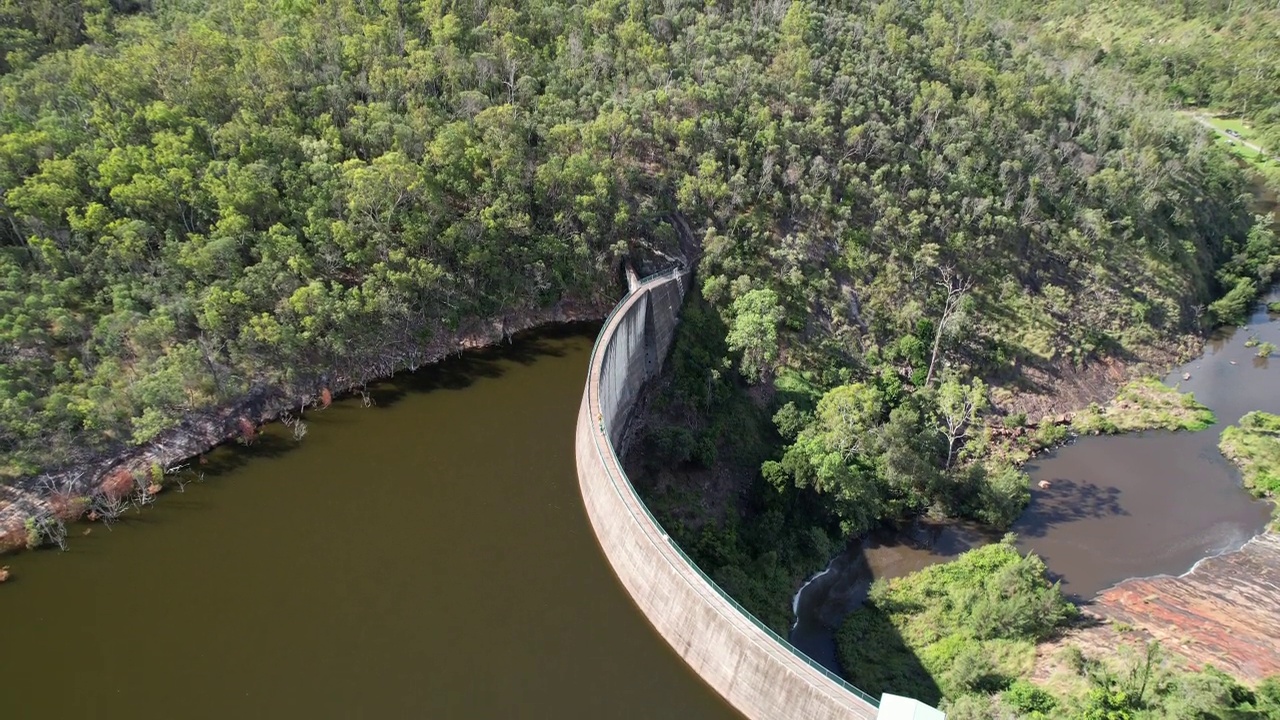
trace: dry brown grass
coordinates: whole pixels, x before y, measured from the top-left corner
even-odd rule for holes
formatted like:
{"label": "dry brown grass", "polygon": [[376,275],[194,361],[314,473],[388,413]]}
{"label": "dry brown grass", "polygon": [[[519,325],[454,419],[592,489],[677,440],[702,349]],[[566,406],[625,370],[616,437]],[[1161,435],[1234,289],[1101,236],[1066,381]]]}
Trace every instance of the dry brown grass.
{"label": "dry brown grass", "polygon": [[103,481],[100,487],[102,492],[112,500],[119,500],[125,498],[133,492],[134,484],[134,477],[132,472],[126,468],[120,467],[110,473]]}
{"label": "dry brown grass", "polygon": [[0,529],[0,554],[18,551],[27,548],[27,538],[25,528],[20,524],[15,521]]}

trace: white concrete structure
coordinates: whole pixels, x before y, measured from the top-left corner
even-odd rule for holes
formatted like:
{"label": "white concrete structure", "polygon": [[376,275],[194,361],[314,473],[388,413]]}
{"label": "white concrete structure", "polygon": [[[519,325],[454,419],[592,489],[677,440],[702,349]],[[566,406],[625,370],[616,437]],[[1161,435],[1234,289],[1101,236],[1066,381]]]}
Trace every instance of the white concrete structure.
{"label": "white concrete structure", "polygon": [[916,700],[905,697],[885,693],[881,696],[877,720],[945,720],[945,714],[934,708]]}

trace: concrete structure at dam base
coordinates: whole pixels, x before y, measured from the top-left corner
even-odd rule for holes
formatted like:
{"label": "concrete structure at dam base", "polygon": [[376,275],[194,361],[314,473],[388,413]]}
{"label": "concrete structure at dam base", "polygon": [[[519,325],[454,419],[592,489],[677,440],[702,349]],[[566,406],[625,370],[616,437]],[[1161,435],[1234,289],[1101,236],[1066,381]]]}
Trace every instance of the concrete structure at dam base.
{"label": "concrete structure at dam base", "polygon": [[[656,376],[671,346],[690,273],[678,268],[637,282],[607,319],[594,348],[576,427],[575,454],[582,496],[597,539],[624,588],[653,626],[703,680],[750,720],[796,719],[819,720],[876,719],[879,703],[812,661],[745,611],[706,576],[665,533],[642,502],[623,471],[618,455],[631,413],[646,382]],[[885,709],[900,713],[904,705],[894,699]]]}

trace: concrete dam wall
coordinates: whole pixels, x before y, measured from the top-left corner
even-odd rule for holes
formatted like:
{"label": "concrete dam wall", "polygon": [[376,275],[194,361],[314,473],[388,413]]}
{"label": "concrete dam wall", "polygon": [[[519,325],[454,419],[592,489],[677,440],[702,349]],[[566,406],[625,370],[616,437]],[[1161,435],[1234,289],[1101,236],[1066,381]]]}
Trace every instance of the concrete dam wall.
{"label": "concrete dam wall", "polygon": [[671,345],[689,275],[676,270],[645,279],[624,298],[606,321],[594,348],[576,429],[575,452],[580,485],[587,512],[601,546],[621,583],[648,620],[678,653],[710,686],[750,720],[877,718],[877,703],[802,655],[730,599],[678,548],[648,511],[624,473],[616,451],[643,385],[657,374]]}

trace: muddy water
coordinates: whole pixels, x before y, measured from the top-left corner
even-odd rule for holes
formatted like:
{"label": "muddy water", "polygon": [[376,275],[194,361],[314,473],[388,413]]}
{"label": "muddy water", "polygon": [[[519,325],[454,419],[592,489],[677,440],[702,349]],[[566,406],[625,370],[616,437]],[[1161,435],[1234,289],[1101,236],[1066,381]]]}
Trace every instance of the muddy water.
{"label": "muddy water", "polygon": [[[1115,583],[1131,577],[1184,573],[1202,558],[1237,549],[1266,526],[1270,505],[1253,500],[1240,487],[1239,472],[1217,452],[1220,431],[1253,409],[1280,413],[1280,359],[1262,360],[1245,343],[1250,337],[1280,345],[1280,327],[1261,306],[1245,329],[1227,330],[1212,338],[1203,357],[1171,373],[1164,382],[1194,393],[1197,399],[1215,411],[1219,424],[1199,433],[1151,432],[1127,436],[1083,438],[1026,467],[1033,480],[1032,503],[1014,527],[1024,550],[1034,550],[1061,579],[1066,592],[1084,599]],[[1037,486],[1040,480],[1051,483],[1046,491]]]}
{"label": "muddy water", "polygon": [[937,523],[923,520],[901,532],[878,531],[854,543],[825,569],[807,582],[794,599],[795,623],[789,637],[792,644],[829,669],[840,672],[833,632],[848,614],[865,600],[874,579],[898,577],[955,557],[967,550],[998,540],[998,536],[967,523]]}
{"label": "muddy water", "polygon": [[[1280,323],[1260,305],[1245,328],[1223,330],[1208,343],[1202,357],[1170,373],[1164,382],[1194,393],[1197,399],[1215,411],[1219,424],[1199,433],[1151,432],[1119,436],[1082,438],[1027,465],[1032,481],[1032,502],[1013,528],[1022,550],[1037,552],[1070,595],[1081,601],[1126,578],[1185,572],[1203,558],[1236,549],[1264,528],[1271,513],[1269,504],[1254,500],[1241,488],[1239,474],[1216,450],[1220,431],[1253,409],[1280,413],[1280,358],[1261,360],[1245,342],[1251,338],[1280,345]],[[856,542],[797,595],[792,642],[828,667],[838,671],[832,632],[843,618],[862,602],[873,579],[902,576],[997,538],[970,526],[920,524],[908,532]]]}
{"label": "muddy water", "polygon": [[0,590],[0,717],[186,718],[283,717],[348,718],[736,718],[650,628],[620,588],[599,550],[580,504],[572,452],[573,428],[590,347],[590,334],[561,334],[522,341],[502,354],[475,354],[376,388],[374,408],[350,400],[308,415],[309,432],[299,444],[274,429],[251,450],[216,452],[202,482],[164,495],[154,507],[114,528],[73,536],[69,553],[43,552],[5,558],[16,578]]}

